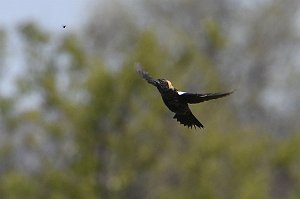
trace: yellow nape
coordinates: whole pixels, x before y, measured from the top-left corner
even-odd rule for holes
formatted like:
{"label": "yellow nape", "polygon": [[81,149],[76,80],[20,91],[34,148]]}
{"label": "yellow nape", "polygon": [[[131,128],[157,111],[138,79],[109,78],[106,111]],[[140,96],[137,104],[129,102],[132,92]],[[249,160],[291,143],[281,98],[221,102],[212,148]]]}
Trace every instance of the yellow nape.
{"label": "yellow nape", "polygon": [[170,89],[174,89],[174,88],[170,81],[168,80],[166,80],[168,84],[168,86]]}

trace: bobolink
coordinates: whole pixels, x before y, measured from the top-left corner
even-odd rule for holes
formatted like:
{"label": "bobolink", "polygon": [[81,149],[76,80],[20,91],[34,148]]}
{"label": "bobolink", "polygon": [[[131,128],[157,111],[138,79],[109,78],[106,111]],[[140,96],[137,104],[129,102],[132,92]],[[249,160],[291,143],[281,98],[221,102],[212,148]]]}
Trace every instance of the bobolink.
{"label": "bobolink", "polygon": [[221,98],[230,95],[235,91],[226,92],[222,93],[191,93],[179,91],[173,87],[172,83],[168,80],[164,79],[154,79],[145,71],[142,68],[139,64],[136,64],[136,69],[139,75],[145,80],[149,83],[155,86],[159,91],[164,102],[168,109],[175,113],[173,118],[185,126],[191,127],[195,127],[204,128],[203,124],[194,116],[189,107],[188,104],[194,104],[199,103],[210,100]]}

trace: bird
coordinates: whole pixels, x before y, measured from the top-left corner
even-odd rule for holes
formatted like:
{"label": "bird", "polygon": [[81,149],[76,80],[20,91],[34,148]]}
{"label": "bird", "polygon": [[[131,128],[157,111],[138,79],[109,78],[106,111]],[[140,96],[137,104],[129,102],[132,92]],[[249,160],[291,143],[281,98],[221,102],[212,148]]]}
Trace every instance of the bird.
{"label": "bird", "polygon": [[62,25],[63,28],[66,28],[66,25]]}
{"label": "bird", "polygon": [[140,77],[157,88],[161,95],[162,99],[164,103],[171,112],[175,113],[174,118],[181,124],[190,128],[194,127],[195,128],[204,128],[204,126],[193,114],[189,107],[189,104],[195,104],[207,101],[224,97],[231,94],[235,91],[233,90],[229,92],[209,93],[192,93],[180,91],[175,88],[169,80],[165,79],[156,79],[152,77],[144,70],[140,64],[136,64],[136,70]]}

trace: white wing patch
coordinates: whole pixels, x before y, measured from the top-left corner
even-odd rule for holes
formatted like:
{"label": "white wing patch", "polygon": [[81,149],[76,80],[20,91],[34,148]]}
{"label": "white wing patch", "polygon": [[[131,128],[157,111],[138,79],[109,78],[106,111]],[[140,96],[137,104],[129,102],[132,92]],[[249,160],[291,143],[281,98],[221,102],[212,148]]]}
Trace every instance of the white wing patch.
{"label": "white wing patch", "polygon": [[187,92],[177,91],[178,94],[181,95],[186,93]]}

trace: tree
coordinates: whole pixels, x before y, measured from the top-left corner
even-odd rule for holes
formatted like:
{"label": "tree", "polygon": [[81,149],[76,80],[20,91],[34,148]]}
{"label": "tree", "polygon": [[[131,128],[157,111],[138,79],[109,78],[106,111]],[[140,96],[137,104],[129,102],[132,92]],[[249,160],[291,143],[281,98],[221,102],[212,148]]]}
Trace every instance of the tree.
{"label": "tree", "polygon": [[[191,130],[179,125],[165,107],[157,91],[139,78],[134,69],[134,62],[140,62],[153,76],[168,78],[179,88],[195,91],[203,91],[225,90],[237,81],[227,72],[239,69],[240,64],[247,61],[254,66],[236,73],[244,73],[258,80],[252,83],[251,78],[244,78],[241,85],[257,95],[268,89],[270,66],[266,64],[276,51],[290,50],[289,41],[293,41],[293,35],[279,27],[268,38],[263,32],[272,29],[274,10],[278,9],[280,18],[286,8],[282,2],[271,1],[264,6],[252,8],[260,14],[250,17],[246,15],[237,22],[237,13],[233,13],[232,5],[238,5],[233,1],[178,1],[171,3],[145,1],[139,5],[142,12],[132,12],[120,1],[113,1],[114,9],[106,9],[107,21],[91,17],[84,34],[72,33],[64,35],[53,35],[31,22],[20,25],[18,30],[24,52],[23,71],[15,82],[16,90],[11,96],[1,97],[0,104],[1,111],[0,174],[0,194],[2,198],[183,198],[295,198],[300,194],[297,188],[300,184],[299,167],[299,136],[293,133],[293,127],[284,130],[292,132],[284,138],[270,135],[271,128],[259,128],[265,120],[267,127],[270,121],[264,119],[269,115],[259,98],[249,99],[254,96],[243,96],[241,90],[230,98],[191,107],[194,113],[201,118],[206,128],[201,131]],[[236,45],[232,33],[237,28],[248,28],[243,44]],[[262,112],[261,121],[246,119],[253,107],[253,117]],[[143,14],[157,23],[140,21]],[[257,62],[267,66],[260,74]],[[274,41],[283,35],[288,35],[278,44]],[[241,25],[246,19],[251,21],[247,27]],[[291,20],[292,16],[287,14],[282,20]],[[242,59],[246,53],[252,55],[246,60]],[[95,7],[95,16],[99,16],[99,8]],[[244,101],[248,103],[246,107],[238,105]],[[291,24],[285,22],[284,27],[289,28]],[[265,11],[272,8],[270,12]]]}

